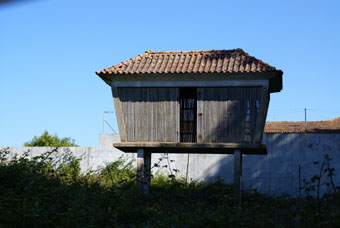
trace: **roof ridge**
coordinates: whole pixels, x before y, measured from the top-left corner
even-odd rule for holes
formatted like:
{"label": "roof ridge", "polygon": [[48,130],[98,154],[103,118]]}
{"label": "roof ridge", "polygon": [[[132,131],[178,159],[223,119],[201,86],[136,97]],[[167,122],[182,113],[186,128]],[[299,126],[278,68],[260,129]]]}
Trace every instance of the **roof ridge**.
{"label": "roof ridge", "polygon": [[179,51],[159,51],[151,50],[146,50],[144,54],[153,54],[170,53],[192,53],[209,52],[239,52],[245,54],[249,56],[249,54],[244,51],[244,50],[240,48],[235,48],[237,49],[223,49],[215,50],[217,49],[203,50],[197,50]]}

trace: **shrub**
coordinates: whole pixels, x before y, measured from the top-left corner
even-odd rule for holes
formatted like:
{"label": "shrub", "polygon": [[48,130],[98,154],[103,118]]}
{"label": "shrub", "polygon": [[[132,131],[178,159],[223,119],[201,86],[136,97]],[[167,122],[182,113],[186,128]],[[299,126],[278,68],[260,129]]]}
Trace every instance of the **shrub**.
{"label": "shrub", "polygon": [[[339,227],[340,221],[340,197],[338,192],[332,192],[320,198],[320,202],[316,198],[310,197],[299,199],[292,198],[288,196],[272,197],[253,191],[243,192],[243,202],[239,204],[235,202],[232,193],[232,186],[226,184],[220,179],[211,183],[196,182],[186,183],[185,179],[159,175],[151,178],[151,193],[147,196],[137,196],[135,189],[136,171],[133,165],[133,160],[123,157],[97,172],[80,173],[79,159],[75,158],[70,151],[60,156],[58,148],[30,160],[28,154],[8,160],[8,149],[0,149],[0,227],[139,227],[143,226],[156,227],[299,227]],[[321,202],[322,214],[316,218],[317,206]],[[325,162],[327,169],[334,173],[333,169]]]}
{"label": "shrub", "polygon": [[45,147],[43,146],[50,147],[75,147],[79,146],[75,144],[75,140],[70,138],[71,137],[60,138],[55,134],[56,135],[51,135],[45,130],[43,134],[40,136],[39,137],[35,136],[34,136],[32,140],[28,142],[25,142],[24,145],[26,147]]}

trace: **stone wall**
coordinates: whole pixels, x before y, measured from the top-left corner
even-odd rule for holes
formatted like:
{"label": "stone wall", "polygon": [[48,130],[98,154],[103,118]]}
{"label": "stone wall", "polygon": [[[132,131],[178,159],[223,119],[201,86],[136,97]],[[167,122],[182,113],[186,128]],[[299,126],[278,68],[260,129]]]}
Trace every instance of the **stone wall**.
{"label": "stone wall", "polygon": [[[268,155],[244,155],[243,164],[243,184],[245,189],[256,189],[263,193],[267,193],[276,195],[286,193],[297,196],[305,193],[299,190],[299,185],[303,186],[302,178],[309,179],[320,172],[319,165],[314,165],[313,162],[318,161],[321,163],[325,154],[327,154],[332,158],[331,165],[336,170],[334,179],[336,184],[340,186],[340,134],[329,134],[293,133],[286,134],[277,133],[273,134],[264,134],[263,143],[267,145]],[[167,165],[168,167],[160,170],[153,168],[153,173],[160,172],[169,172],[169,166],[172,172],[179,170],[177,174],[189,180],[198,180],[211,181],[218,177],[222,178],[227,183],[232,183],[233,179],[233,155],[193,154],[171,154],[167,155],[157,154],[152,154],[152,164],[157,163],[162,157],[161,166]],[[118,159],[124,153],[112,147],[112,143],[120,141],[119,135],[103,134],[100,137],[100,142],[98,147],[71,147],[69,148],[77,158],[81,158],[81,167],[83,172],[100,169],[109,163]],[[10,156],[19,155],[29,150],[31,158],[54,148],[45,147],[10,147]],[[136,154],[124,154],[132,159],[135,158]],[[61,153],[68,148],[60,148]]]}

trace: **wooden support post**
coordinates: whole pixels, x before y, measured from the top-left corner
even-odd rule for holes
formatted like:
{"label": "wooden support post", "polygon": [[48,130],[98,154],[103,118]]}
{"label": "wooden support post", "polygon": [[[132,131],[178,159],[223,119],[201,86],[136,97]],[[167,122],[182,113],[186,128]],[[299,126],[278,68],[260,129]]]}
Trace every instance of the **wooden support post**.
{"label": "wooden support post", "polygon": [[236,149],[234,151],[234,192],[236,199],[240,204],[241,202],[241,195],[242,177],[242,154],[240,150]]}
{"label": "wooden support post", "polygon": [[138,149],[137,152],[137,192],[140,194],[148,194],[150,190],[151,167],[151,153],[149,152],[145,152],[144,149]]}

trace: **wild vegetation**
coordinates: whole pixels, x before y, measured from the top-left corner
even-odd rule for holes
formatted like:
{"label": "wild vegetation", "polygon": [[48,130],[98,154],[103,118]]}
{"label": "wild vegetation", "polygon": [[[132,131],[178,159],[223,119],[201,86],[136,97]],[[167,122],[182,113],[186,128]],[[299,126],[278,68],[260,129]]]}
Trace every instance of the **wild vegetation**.
{"label": "wild vegetation", "polygon": [[[57,148],[40,156],[29,159],[29,153],[8,160],[8,149],[0,149],[0,227],[151,227],[281,227],[340,227],[340,196],[337,187],[330,182],[335,172],[331,167],[330,158],[326,156],[324,160],[316,164],[322,168],[321,172],[310,180],[305,180],[303,190],[309,195],[304,198],[293,198],[288,196],[274,197],[263,195],[255,191],[243,191],[243,201],[239,205],[233,198],[231,186],[224,184],[221,179],[211,183],[196,182],[186,183],[183,179],[161,175],[152,178],[150,195],[146,196],[137,195],[135,189],[136,172],[133,161],[123,158],[108,165],[102,170],[81,174],[78,160],[70,153],[60,156]],[[321,197],[317,190],[323,185],[330,187],[330,192]]]}

